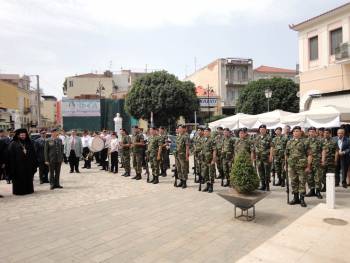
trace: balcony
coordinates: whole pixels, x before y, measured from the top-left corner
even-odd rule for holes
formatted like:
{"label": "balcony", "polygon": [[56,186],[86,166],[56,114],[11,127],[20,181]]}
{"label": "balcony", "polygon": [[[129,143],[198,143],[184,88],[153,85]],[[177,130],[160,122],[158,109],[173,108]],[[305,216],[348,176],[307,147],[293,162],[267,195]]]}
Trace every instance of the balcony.
{"label": "balcony", "polygon": [[350,64],[350,46],[348,42],[344,43],[342,43],[337,49],[336,47],[335,54],[335,59],[336,63],[341,64]]}

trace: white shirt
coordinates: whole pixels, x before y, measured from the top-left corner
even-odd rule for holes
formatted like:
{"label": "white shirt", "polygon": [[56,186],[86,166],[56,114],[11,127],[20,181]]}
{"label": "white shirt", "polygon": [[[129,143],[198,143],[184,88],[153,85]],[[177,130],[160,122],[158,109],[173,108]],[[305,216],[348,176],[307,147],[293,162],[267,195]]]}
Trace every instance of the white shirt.
{"label": "white shirt", "polygon": [[61,140],[64,145],[66,138],[66,136],[64,135],[59,135],[60,136],[58,136],[60,140],[61,138]]}
{"label": "white shirt", "polygon": [[82,139],[82,146],[83,148],[88,147],[92,144],[91,143],[92,139],[90,135],[85,135],[87,136],[83,136]]}
{"label": "white shirt", "polygon": [[118,151],[119,141],[116,137],[115,139],[111,139],[110,142],[110,152],[113,152]]}
{"label": "white shirt", "polygon": [[342,139],[338,138],[338,142],[339,150],[341,151],[342,150],[343,138]]}
{"label": "white shirt", "polygon": [[111,137],[109,134],[103,135],[102,133],[101,137],[104,141],[105,143],[105,147],[103,148],[108,148],[110,147]]}

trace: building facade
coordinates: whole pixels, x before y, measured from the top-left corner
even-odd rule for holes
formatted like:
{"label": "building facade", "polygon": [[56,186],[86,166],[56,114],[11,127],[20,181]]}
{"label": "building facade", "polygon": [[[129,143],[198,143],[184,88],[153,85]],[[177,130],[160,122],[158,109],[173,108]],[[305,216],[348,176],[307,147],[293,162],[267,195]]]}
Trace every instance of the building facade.
{"label": "building facade", "polygon": [[57,112],[56,114],[57,106],[57,98],[53,96],[42,96],[43,99],[41,103],[42,103],[41,112],[42,117],[41,122],[42,122],[42,126],[47,127],[52,127],[56,126],[56,118]]}
{"label": "building facade", "polygon": [[201,87],[209,90],[216,94],[218,101],[218,109],[215,114],[224,114],[231,115],[235,113],[235,109],[241,89],[253,79],[253,59],[231,58],[220,58],[193,73],[185,78],[185,81],[192,81],[196,87]]}
{"label": "building facade", "polygon": [[280,68],[273,67],[267,66],[262,65],[254,70],[254,79],[255,81],[261,79],[270,79],[275,77],[278,78],[285,78],[290,79],[297,83],[298,81],[297,75],[297,71],[296,70]]}
{"label": "building facade", "polygon": [[6,129],[10,128],[14,126],[14,119],[13,121],[12,116],[18,109],[18,95],[17,86],[11,83],[0,80],[0,129]]}
{"label": "building facade", "polygon": [[330,104],[340,106],[349,107],[350,95],[350,47],[349,43],[350,39],[350,3],[341,6],[297,24],[290,25],[290,28],[298,32],[299,56],[300,102],[300,111]]}

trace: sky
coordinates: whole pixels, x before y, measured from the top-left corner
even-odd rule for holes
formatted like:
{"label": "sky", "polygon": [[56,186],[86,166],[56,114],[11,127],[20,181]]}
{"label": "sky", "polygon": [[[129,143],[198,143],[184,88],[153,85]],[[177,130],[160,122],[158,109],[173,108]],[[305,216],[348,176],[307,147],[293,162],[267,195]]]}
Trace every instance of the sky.
{"label": "sky", "polygon": [[62,85],[65,77],[97,71],[100,73],[108,69],[115,71],[122,69],[130,69],[142,72],[146,70],[165,70],[176,75],[181,79],[194,72],[196,63],[197,70],[218,58],[231,57],[253,58],[254,68],[264,65],[294,69],[298,61],[297,33],[289,29],[288,25],[297,23],[348,2],[343,0],[178,0],[59,0],[0,0],[0,73],[39,74],[41,87],[46,95],[63,96]]}

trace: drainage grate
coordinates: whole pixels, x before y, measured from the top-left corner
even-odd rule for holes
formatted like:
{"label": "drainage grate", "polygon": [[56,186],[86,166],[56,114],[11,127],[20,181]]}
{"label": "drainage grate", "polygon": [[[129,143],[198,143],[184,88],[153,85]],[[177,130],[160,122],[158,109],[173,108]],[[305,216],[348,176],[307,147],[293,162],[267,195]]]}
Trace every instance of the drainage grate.
{"label": "drainage grate", "polygon": [[333,225],[341,226],[349,224],[348,223],[348,222],[344,220],[336,218],[325,218],[322,220],[326,223]]}

